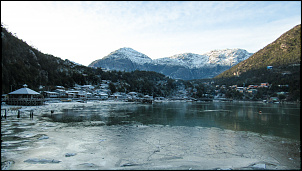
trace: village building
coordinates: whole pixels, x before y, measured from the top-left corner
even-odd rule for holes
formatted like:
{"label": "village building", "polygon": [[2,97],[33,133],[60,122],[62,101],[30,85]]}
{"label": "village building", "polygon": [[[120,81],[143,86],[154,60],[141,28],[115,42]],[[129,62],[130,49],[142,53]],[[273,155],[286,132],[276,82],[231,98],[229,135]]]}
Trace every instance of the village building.
{"label": "village building", "polygon": [[63,86],[56,86],[57,89],[63,89],[64,91],[65,87]]}
{"label": "village building", "polygon": [[273,66],[267,66],[267,70],[272,70],[273,68]]}
{"label": "village building", "polygon": [[6,100],[6,104],[11,105],[17,105],[28,106],[43,105],[44,101],[44,96],[39,93],[31,89],[27,88],[27,85],[25,84],[24,83],[23,88],[21,88],[12,92],[8,93],[8,97]]}
{"label": "village building", "polygon": [[138,93],[136,92],[129,92],[127,95],[128,101],[135,101],[139,99],[137,96],[138,96]]}
{"label": "village building", "polygon": [[269,83],[260,83],[262,84],[258,87],[263,87],[267,88],[269,85]]}
{"label": "village building", "polygon": [[270,97],[269,102],[270,104],[270,102],[275,103],[279,102],[279,98],[277,97]]}
{"label": "village building", "polygon": [[87,98],[87,93],[84,91],[79,91],[76,97],[79,98]]}
{"label": "village building", "polygon": [[68,98],[73,98],[77,97],[77,96],[79,92],[80,91],[74,90],[69,90],[71,91],[67,91],[65,92]]}
{"label": "village building", "polygon": [[249,93],[253,95],[257,94],[257,89],[249,89],[248,92]]}
{"label": "village building", "polygon": [[245,89],[244,87],[236,87],[236,90],[240,92],[241,93],[243,93]]}
{"label": "village building", "polygon": [[232,89],[236,89],[237,87],[237,85],[232,85],[231,87]]}
{"label": "village building", "polygon": [[111,99],[118,100],[126,100],[127,98],[127,97],[126,93],[118,92],[115,93],[111,95],[110,96]]}
{"label": "village building", "polygon": [[56,89],[55,92],[58,93],[58,97],[66,97],[67,95],[66,96],[66,91],[63,89]]}
{"label": "village building", "polygon": [[155,96],[154,101],[162,101],[166,99],[163,97],[156,97]]}
{"label": "village building", "polygon": [[142,100],[143,103],[152,103],[154,99],[153,100],[153,96],[145,95]]}
{"label": "village building", "polygon": [[101,92],[99,93],[101,100],[107,100],[108,98],[108,94],[103,92]]}
{"label": "village building", "polygon": [[277,86],[281,88],[285,87],[289,87],[289,85],[279,85]]}
{"label": "village building", "polygon": [[258,85],[249,85],[247,89],[253,89],[258,87]]}
{"label": "village building", "polygon": [[136,92],[129,92],[128,95],[132,97],[137,97],[138,95],[138,93]]}
{"label": "village building", "polygon": [[226,88],[226,85],[220,85],[222,86],[219,88],[224,89]]}
{"label": "village building", "polygon": [[112,81],[108,80],[102,80],[102,83],[104,84],[108,84]]}
{"label": "village building", "polygon": [[86,95],[87,98],[92,98],[93,96],[93,94],[89,92],[87,92]]}
{"label": "village building", "polygon": [[59,94],[60,93],[48,91],[44,91],[43,93],[44,97],[49,98],[58,98]]}
{"label": "village building", "polygon": [[80,87],[82,88],[80,89],[86,90],[91,89],[89,90],[93,90],[95,87],[91,85],[84,85]]}
{"label": "village building", "polygon": [[102,89],[106,89],[110,87],[109,86],[108,84],[100,84],[100,88]]}
{"label": "village building", "polygon": [[278,92],[275,94],[280,95],[288,95],[288,92]]}

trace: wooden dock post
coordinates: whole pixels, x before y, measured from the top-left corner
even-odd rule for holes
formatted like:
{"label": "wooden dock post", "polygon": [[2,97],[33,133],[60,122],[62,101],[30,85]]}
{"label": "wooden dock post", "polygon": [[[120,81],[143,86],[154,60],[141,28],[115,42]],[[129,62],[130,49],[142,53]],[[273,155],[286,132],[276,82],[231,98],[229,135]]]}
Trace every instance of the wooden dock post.
{"label": "wooden dock post", "polygon": [[30,113],[30,118],[33,118],[33,110],[31,110]]}
{"label": "wooden dock post", "polygon": [[17,118],[20,118],[21,111],[19,109],[18,111]]}

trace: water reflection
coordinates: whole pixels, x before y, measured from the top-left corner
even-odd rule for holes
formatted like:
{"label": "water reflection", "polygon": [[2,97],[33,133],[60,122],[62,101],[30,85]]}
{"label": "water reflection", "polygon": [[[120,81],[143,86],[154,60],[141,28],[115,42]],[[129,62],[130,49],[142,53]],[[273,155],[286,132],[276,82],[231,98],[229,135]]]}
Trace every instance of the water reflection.
{"label": "water reflection", "polygon": [[162,125],[195,127],[195,126],[206,127],[214,127],[238,131],[250,131],[258,133],[278,136],[295,139],[300,139],[300,105],[271,104],[253,103],[194,103],[173,102],[169,103],[141,104],[128,103],[114,104],[101,104],[90,106],[75,106],[68,109],[64,109],[58,113],[51,116],[51,119],[56,122],[71,122],[94,121],[103,121],[107,125],[113,125],[136,124],[149,125],[153,124]]}

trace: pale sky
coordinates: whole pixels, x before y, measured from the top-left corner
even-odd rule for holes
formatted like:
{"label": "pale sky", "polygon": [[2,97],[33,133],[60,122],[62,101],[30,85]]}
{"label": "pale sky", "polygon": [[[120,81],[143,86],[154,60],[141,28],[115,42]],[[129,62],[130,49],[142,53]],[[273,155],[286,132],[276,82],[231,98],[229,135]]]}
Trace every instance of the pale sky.
{"label": "pale sky", "polygon": [[63,59],[67,59],[86,66],[95,60],[100,59],[112,52],[123,47],[129,47],[148,56],[153,59],[171,56],[182,53],[189,53],[202,54],[217,49],[240,48],[252,53],[256,52],[275,40],[288,30],[301,23],[301,1],[129,1],[39,1],[1,1],[1,23],[19,38],[46,54],[50,54]]}

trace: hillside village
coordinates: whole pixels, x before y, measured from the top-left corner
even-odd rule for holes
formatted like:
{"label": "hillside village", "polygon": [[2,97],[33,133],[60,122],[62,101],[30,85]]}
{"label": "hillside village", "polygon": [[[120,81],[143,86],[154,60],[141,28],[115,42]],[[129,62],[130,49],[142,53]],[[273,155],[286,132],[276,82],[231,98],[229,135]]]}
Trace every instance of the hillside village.
{"label": "hillside village", "polygon": [[[183,85],[179,85],[176,92],[173,96],[163,97],[155,97],[151,94],[144,94],[137,92],[114,92],[113,94],[110,88],[111,81],[107,80],[103,80],[100,85],[77,85],[70,89],[66,89],[62,86],[56,86],[56,89],[49,91],[40,91],[47,100],[59,100],[66,101],[67,99],[72,100],[77,100],[80,102],[85,102],[85,100],[115,100],[132,102],[134,101],[139,102],[143,102],[143,100],[154,100],[156,101],[166,99],[164,100],[200,101],[210,101],[215,100],[222,101],[243,100],[247,100],[269,102],[279,103],[280,102],[284,102],[290,98],[287,91],[290,85],[277,85],[278,91],[275,92],[272,88],[272,85],[266,82],[259,85],[246,85],[242,86],[234,85],[230,86],[222,85],[217,85],[212,82],[204,82],[203,84],[205,88],[203,94],[200,96],[196,87],[189,87],[187,88]],[[114,83],[115,86],[119,86],[119,83]]]}
{"label": "hillside village", "polygon": [[[138,102],[147,103],[169,101],[185,101],[189,102],[196,101],[229,101],[238,100],[259,101],[269,103],[277,103],[289,101],[290,97],[287,91],[290,85],[278,85],[273,89],[271,84],[266,82],[259,85],[245,85],[241,86],[235,85],[229,86],[216,84],[212,81],[202,83],[203,87],[202,94],[199,93],[200,86],[192,81],[192,86],[186,86],[182,83],[178,83],[176,92],[166,97],[157,97],[150,94],[144,94],[137,92],[118,92],[115,87],[120,86],[118,82],[113,83],[109,80],[102,80],[102,83],[98,85],[75,85],[75,87],[70,88],[66,88],[62,86],[57,86],[45,88],[44,86],[40,86],[40,92],[46,103],[51,102],[68,102],[75,101],[84,103],[88,100],[93,100],[98,101],[109,100],[131,102]],[[4,101],[9,97],[5,93],[2,97],[2,101]]]}
{"label": "hillside village", "polygon": [[[153,94],[145,94],[138,92],[129,91],[124,89],[126,91],[120,91],[123,83],[121,81],[113,82],[110,80],[102,80],[100,84],[96,85],[77,85],[72,88],[65,88],[62,86],[58,86],[54,87],[50,90],[45,90],[44,86],[40,86],[41,91],[39,92],[47,99],[52,99],[61,98],[74,99],[82,102],[86,100],[118,100],[132,102],[134,101],[139,102],[156,102],[164,100],[169,101],[173,100],[192,101],[228,101],[237,100],[260,101],[268,103],[277,103],[289,101],[294,101],[295,98],[290,95],[289,92],[290,86],[287,84],[282,84],[276,85],[266,82],[258,84],[251,84],[233,85],[227,86],[224,84],[218,85],[220,84],[215,83],[214,79],[200,81],[196,80],[187,81],[179,80],[175,80],[175,90],[171,93],[163,97],[159,97]],[[267,72],[274,72],[273,66],[267,66]],[[167,81],[161,81],[164,86],[168,85]],[[283,76],[292,73],[285,72],[281,72]]]}

